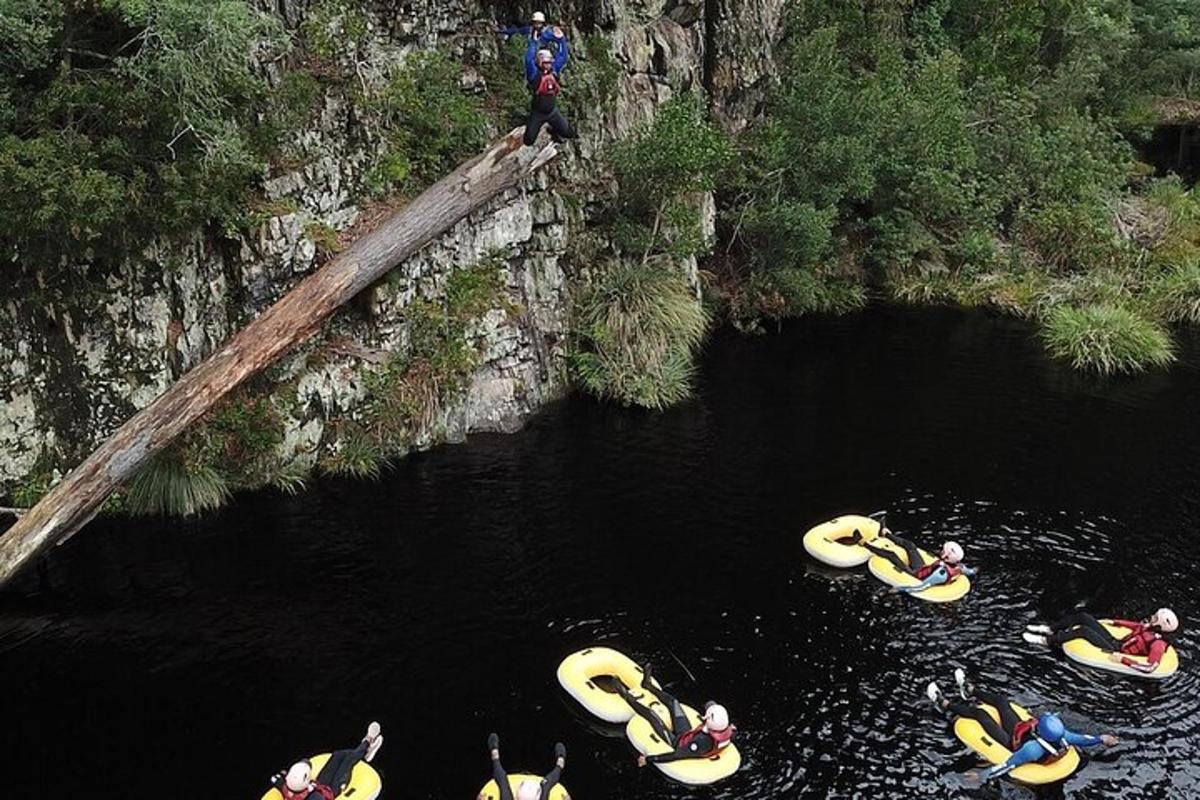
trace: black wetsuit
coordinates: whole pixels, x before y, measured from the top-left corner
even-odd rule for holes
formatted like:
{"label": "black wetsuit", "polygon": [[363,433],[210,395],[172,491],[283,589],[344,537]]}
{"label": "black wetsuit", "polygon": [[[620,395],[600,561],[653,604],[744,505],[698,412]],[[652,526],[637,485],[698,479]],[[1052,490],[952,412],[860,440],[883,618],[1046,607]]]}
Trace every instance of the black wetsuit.
{"label": "black wetsuit", "polygon": [[926,564],[916,544],[909,540],[894,534],[889,534],[889,538],[903,549],[908,559],[907,563],[896,553],[889,549],[876,547],[869,543],[863,543],[864,547],[874,554],[889,560],[899,571],[916,577],[919,569]]}
{"label": "black wetsuit", "polygon": [[[505,770],[498,757],[493,762],[493,777],[497,784],[501,800],[514,800],[514,796]],[[550,791],[560,782],[562,769],[556,762],[555,767],[543,777],[541,784],[542,791],[540,800],[549,800]]]}
{"label": "black wetsuit", "polygon": [[[357,748],[334,751],[319,773],[312,779],[314,783],[329,787],[338,795],[342,793],[350,781],[354,767],[365,758],[370,743],[364,740]],[[271,780],[275,788],[282,788],[287,773],[281,772]],[[322,800],[322,795],[313,789],[307,796],[311,800]]]}
{"label": "black wetsuit", "polygon": [[642,688],[649,692],[669,710],[672,722],[670,727],[650,708],[638,701],[625,685],[618,680],[615,684],[617,690],[636,713],[648,721],[657,735],[675,749],[670,753],[646,756],[647,763],[668,763],[676,761],[708,757],[718,750],[718,742],[705,731],[699,731],[692,737],[686,748],[680,748],[678,744],[681,736],[691,731],[691,723],[678,700],[653,684],[649,679],[643,679]]}

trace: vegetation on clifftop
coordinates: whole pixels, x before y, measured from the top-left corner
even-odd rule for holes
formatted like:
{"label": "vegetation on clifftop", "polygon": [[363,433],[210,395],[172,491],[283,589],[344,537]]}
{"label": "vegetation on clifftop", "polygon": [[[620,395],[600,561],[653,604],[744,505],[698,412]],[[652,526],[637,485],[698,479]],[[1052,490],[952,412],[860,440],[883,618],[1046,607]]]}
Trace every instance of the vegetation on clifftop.
{"label": "vegetation on clifftop", "polygon": [[[856,307],[852,284],[875,283],[908,301],[980,304],[1030,317],[1046,327],[1043,339],[1077,366],[1119,372],[1165,363],[1172,356],[1163,324],[1189,318],[1196,268],[1194,198],[1175,184],[1151,183],[1135,160],[1135,146],[1147,131],[1149,97],[1200,92],[1200,5],[1170,1],[1076,0],[1048,3],[1014,3],[998,0],[879,4],[818,0],[798,6],[789,22],[789,50],[766,122],[742,139],[738,170],[727,185],[723,231],[731,246],[740,280],[716,281],[730,314],[742,324],[814,309],[838,311]],[[1164,214],[1171,217],[1170,232],[1159,231]]]}

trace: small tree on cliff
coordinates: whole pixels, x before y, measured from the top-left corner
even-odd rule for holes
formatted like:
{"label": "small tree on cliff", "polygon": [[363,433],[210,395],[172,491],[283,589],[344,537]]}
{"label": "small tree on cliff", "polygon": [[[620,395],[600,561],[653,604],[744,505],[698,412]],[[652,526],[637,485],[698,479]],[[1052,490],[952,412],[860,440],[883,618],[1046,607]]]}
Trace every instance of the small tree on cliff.
{"label": "small tree on cliff", "polygon": [[658,112],[653,122],[628,139],[618,144],[613,152],[613,162],[620,186],[618,223],[623,243],[641,252],[643,264],[658,254],[681,258],[700,252],[704,243],[697,202],[699,193],[715,189],[719,174],[730,160],[731,144],[721,131],[705,118],[700,102],[692,96],[669,101]]}

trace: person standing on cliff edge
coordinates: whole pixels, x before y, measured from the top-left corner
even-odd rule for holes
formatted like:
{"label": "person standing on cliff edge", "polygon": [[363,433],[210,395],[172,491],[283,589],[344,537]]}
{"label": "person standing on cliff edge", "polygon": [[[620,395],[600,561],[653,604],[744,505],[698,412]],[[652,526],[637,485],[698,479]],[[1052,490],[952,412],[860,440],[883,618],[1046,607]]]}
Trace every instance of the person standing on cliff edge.
{"label": "person standing on cliff edge", "polygon": [[550,44],[549,39],[553,38],[551,30],[547,29],[545,13],[539,11],[532,15],[530,24],[522,26],[497,26],[497,32],[506,39],[516,36],[529,36],[529,46],[536,50],[546,44]]}
{"label": "person standing on cliff edge", "polygon": [[531,94],[531,109],[524,136],[524,145],[533,145],[544,126],[550,125],[553,141],[558,142],[576,137],[576,133],[557,106],[557,97],[561,91],[560,76],[569,59],[569,44],[562,30],[556,26],[549,33],[558,46],[555,50],[530,47],[526,57],[526,75]]}

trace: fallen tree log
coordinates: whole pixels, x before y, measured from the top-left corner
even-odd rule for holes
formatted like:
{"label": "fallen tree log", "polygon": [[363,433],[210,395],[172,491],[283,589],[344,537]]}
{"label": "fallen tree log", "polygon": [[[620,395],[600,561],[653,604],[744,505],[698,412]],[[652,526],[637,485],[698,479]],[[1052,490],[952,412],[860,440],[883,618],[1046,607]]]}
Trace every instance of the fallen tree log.
{"label": "fallen tree log", "polygon": [[535,147],[523,147],[519,128],[456,170],[353,243],[328,264],[309,276],[124,424],[0,537],[0,584],[7,583],[20,569],[52,543],[61,543],[93,519],[110,494],[132,478],[152,458],[247,379],[264,369],[317,332],[336,310],[485,203],[522,182],[556,157],[558,148],[542,139]]}

